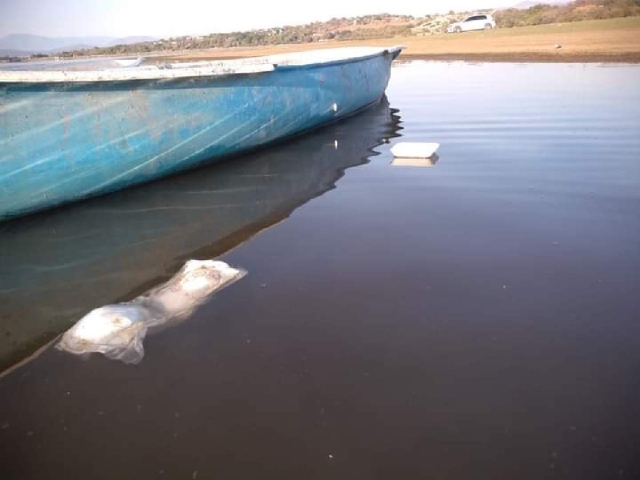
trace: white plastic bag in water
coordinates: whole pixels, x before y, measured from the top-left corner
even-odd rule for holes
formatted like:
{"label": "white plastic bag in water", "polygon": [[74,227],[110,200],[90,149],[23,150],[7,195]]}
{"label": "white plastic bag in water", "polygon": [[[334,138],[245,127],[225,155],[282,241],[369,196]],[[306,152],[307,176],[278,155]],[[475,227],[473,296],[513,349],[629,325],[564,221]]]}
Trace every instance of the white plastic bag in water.
{"label": "white plastic bag in water", "polygon": [[212,294],[240,279],[247,273],[243,270],[236,269],[221,261],[205,260],[189,260],[178,273],[167,282],[147,292],[130,302],[105,306],[91,311],[66,332],[57,346],[61,350],[76,354],[99,352],[112,359],[117,359],[127,363],[139,363],[144,355],[143,340],[149,330],[166,326],[184,319],[189,315]]}

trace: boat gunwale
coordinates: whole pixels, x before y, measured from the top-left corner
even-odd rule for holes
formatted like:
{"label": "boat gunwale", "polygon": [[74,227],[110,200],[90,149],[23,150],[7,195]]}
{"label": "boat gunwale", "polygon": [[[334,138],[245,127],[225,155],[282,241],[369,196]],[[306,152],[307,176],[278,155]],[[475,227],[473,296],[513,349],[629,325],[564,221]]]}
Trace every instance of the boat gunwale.
{"label": "boat gunwale", "polygon": [[[0,86],[10,84],[21,84],[25,85],[46,84],[108,83],[137,81],[185,79],[190,78],[209,78],[261,74],[277,71],[304,70],[364,61],[378,56],[391,55],[395,58],[404,47],[395,45],[394,47],[368,47],[340,48],[310,51],[216,62],[195,62],[182,67],[180,63],[165,65],[158,65],[112,69],[76,71],[70,70],[28,70],[0,71]],[[350,52],[362,54],[335,58],[323,58],[307,63],[294,63],[297,57],[341,52],[345,53]]]}

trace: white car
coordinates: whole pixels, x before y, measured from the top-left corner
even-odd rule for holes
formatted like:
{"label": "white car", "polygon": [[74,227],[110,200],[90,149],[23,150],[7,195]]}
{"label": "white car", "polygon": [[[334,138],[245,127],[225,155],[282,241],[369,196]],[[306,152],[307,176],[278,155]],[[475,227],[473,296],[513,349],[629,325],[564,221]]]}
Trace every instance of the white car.
{"label": "white car", "polygon": [[496,27],[496,23],[493,17],[488,14],[478,14],[467,17],[464,21],[454,23],[448,26],[446,33],[459,33],[467,31],[477,30],[492,29]]}

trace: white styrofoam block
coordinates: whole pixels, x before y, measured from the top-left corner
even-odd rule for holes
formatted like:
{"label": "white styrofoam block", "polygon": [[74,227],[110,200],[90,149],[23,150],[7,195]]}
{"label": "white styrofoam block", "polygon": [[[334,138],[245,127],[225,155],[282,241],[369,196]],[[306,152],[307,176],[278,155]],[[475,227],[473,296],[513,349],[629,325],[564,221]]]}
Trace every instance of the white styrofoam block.
{"label": "white styrofoam block", "polygon": [[439,143],[408,142],[401,142],[396,144],[391,148],[391,152],[395,157],[402,158],[430,158],[435,154],[440,145]]}

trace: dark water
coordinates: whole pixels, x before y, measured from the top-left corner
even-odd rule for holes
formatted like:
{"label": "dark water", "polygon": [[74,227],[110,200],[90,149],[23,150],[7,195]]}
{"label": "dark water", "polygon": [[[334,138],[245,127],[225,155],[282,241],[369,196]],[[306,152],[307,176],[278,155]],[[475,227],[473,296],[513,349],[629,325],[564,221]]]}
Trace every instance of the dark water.
{"label": "dark water", "polygon": [[[358,117],[262,153],[145,187],[0,226],[0,354],[7,365],[50,339],[91,307],[130,298],[171,275],[186,258],[216,256],[248,270],[248,277],[218,295],[186,323],[146,339],[146,356],[139,366],[127,366],[98,357],[82,360],[51,350],[0,379],[0,471],[3,479],[42,478],[271,478],[302,479],[440,478],[599,479],[640,477],[640,121],[640,66],[434,63],[399,64],[394,69],[386,103]],[[400,140],[441,142],[438,164],[430,168],[393,167],[388,145]]]}

